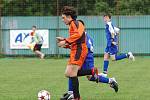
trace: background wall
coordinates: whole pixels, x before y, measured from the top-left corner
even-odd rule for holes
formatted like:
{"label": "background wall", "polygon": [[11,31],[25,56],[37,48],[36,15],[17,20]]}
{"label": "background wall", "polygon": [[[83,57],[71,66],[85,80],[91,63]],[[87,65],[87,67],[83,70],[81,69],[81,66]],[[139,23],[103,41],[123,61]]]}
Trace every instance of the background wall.
{"label": "background wall", "polygon": [[[49,31],[49,47],[51,48],[46,49],[42,49],[43,52],[47,54],[68,54],[68,50],[63,49],[59,49],[56,45],[56,42],[55,37],[58,36],[68,37],[68,28],[62,23],[61,18],[56,16],[50,17],[46,16],[46,17],[39,17],[34,16],[30,17],[30,16],[23,17],[19,16],[15,17],[8,17],[4,16],[1,18],[2,32],[2,42],[1,40],[3,54],[10,55],[29,55],[33,53],[29,50],[16,50],[10,49],[10,39],[9,41],[10,30],[27,30],[31,29],[32,25],[36,25],[39,29],[48,29]],[[121,29],[121,32],[119,36],[119,49],[120,53],[124,53],[130,51],[134,53],[141,54],[150,54],[150,16],[148,15],[146,16],[113,16],[112,18],[112,22]],[[104,49],[106,45],[105,32],[105,26],[103,22],[102,16],[79,16],[78,19],[82,19],[85,23],[86,27],[86,31],[93,37],[94,41],[94,46],[95,54],[102,54],[104,53]]]}

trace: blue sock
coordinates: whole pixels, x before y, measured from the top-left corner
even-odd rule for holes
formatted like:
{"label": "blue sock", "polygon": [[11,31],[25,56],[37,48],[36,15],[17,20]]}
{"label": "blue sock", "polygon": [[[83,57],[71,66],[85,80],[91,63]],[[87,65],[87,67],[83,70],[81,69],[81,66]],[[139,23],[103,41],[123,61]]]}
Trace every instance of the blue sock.
{"label": "blue sock", "polygon": [[104,83],[109,83],[109,78],[105,77],[99,75],[99,82]]}
{"label": "blue sock", "polygon": [[104,72],[107,72],[108,68],[109,62],[108,60],[104,60],[104,64],[103,69]]}
{"label": "blue sock", "polygon": [[91,81],[95,81],[95,77],[91,77],[90,80]]}
{"label": "blue sock", "polygon": [[73,91],[72,84],[72,82],[70,78],[69,77],[68,83],[69,87],[68,85],[68,91]]}
{"label": "blue sock", "polygon": [[[109,78],[105,77],[99,75],[99,82],[104,83],[109,83]],[[95,81],[95,79],[96,78],[92,77],[91,76],[90,81]]]}
{"label": "blue sock", "polygon": [[115,55],[115,59],[117,60],[121,60],[122,59],[127,58],[127,54],[123,54],[119,55]]}

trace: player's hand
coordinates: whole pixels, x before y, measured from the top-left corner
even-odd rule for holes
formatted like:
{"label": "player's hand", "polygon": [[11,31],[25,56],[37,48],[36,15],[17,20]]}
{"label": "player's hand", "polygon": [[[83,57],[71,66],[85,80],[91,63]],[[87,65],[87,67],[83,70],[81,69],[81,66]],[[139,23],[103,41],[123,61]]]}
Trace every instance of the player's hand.
{"label": "player's hand", "polygon": [[112,44],[114,45],[118,45],[116,44],[118,43],[113,41]]}
{"label": "player's hand", "polygon": [[56,37],[56,39],[57,43],[64,40],[66,38],[60,37]]}
{"label": "player's hand", "polygon": [[66,43],[66,42],[67,41],[64,40],[60,41],[57,43],[58,47],[65,47]]}

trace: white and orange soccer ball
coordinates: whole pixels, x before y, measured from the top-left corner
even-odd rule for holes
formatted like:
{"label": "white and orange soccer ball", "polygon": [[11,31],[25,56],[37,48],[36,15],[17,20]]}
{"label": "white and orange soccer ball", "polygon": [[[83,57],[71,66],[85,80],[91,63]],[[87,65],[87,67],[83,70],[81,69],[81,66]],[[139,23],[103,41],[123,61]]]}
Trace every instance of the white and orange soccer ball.
{"label": "white and orange soccer ball", "polygon": [[38,92],[38,100],[50,100],[50,96],[51,98],[50,93],[51,92],[49,92],[45,90],[42,90]]}

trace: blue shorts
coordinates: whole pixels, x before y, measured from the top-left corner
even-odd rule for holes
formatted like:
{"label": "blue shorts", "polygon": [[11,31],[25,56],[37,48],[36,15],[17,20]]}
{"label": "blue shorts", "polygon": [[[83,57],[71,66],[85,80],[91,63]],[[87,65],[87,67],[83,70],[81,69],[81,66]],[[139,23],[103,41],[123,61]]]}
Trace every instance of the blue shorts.
{"label": "blue shorts", "polygon": [[114,45],[110,46],[109,48],[108,45],[105,49],[105,53],[107,53],[111,55],[117,54],[118,52],[118,46]]}
{"label": "blue shorts", "polygon": [[81,70],[83,70],[92,69],[94,66],[94,57],[93,53],[89,53],[89,51],[83,65],[82,66]]}

